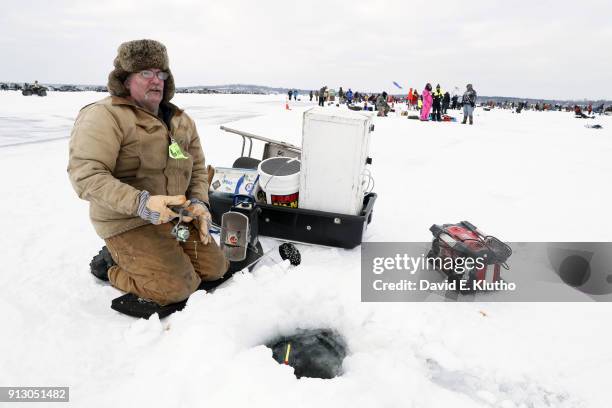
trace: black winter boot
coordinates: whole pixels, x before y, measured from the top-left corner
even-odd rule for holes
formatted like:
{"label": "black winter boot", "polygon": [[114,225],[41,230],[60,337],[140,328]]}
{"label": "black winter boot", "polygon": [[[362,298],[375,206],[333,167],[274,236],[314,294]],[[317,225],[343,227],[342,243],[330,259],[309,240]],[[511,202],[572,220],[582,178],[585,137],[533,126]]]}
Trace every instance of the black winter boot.
{"label": "black winter boot", "polygon": [[182,310],[186,306],[188,299],[179,302],[163,306],[149,300],[142,299],[135,295],[130,293],[128,293],[113,300],[111,304],[112,309],[132,317],[148,319],[151,316],[156,313],[158,314],[160,319],[166,317],[174,312]]}
{"label": "black winter boot", "polygon": [[108,269],[116,264],[112,258],[106,246],[104,246],[99,252],[92,260],[90,263],[90,270],[93,275],[99,279],[105,281],[109,281],[108,274]]}

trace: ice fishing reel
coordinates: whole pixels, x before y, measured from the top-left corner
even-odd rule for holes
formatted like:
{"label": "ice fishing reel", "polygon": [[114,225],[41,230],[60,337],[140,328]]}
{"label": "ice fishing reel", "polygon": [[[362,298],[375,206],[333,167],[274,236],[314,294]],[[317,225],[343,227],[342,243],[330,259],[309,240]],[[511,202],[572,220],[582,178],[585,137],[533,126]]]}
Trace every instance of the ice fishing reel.
{"label": "ice fishing reel", "polygon": [[179,215],[178,222],[174,226],[171,231],[172,236],[179,242],[185,242],[189,239],[190,235],[189,228],[183,221],[183,217],[191,217],[193,216],[186,208],[182,207],[175,207],[171,210]]}

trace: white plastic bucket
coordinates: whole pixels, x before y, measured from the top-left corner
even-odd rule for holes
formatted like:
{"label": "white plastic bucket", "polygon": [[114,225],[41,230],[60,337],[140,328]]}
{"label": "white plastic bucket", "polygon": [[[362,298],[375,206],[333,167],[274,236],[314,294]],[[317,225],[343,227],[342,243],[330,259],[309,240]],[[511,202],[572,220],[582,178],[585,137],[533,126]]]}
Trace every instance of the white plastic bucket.
{"label": "white plastic bucket", "polygon": [[298,207],[301,162],[298,159],[286,157],[275,157],[264,160],[258,165],[259,185],[266,195],[266,201],[268,204],[296,208]]}

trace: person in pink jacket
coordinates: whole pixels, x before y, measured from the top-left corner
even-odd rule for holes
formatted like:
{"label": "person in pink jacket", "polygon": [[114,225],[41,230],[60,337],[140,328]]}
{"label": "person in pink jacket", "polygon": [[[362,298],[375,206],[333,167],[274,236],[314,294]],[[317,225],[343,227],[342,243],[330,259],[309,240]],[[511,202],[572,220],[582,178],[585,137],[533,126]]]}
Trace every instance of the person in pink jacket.
{"label": "person in pink jacket", "polygon": [[431,84],[427,83],[424,90],[422,92],[423,106],[421,110],[420,119],[422,121],[427,121],[432,107],[433,99],[431,94],[432,88]]}

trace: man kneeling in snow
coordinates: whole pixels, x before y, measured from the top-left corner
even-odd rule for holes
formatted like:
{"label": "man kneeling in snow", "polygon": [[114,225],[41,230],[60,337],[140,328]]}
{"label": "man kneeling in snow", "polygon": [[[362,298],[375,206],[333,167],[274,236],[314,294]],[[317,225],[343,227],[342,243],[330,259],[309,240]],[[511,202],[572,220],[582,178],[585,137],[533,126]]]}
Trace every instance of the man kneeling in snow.
{"label": "man kneeling in snow", "polygon": [[[108,80],[109,97],[84,107],[78,115],[71,135],[68,170],[70,180],[79,197],[90,202],[90,217],[97,234],[105,240],[115,265],[108,269],[108,278],[114,287],[164,305],[183,301],[197,289],[201,281],[217,280],[225,274],[229,264],[215,242],[209,235],[210,214],[208,208],[208,178],[202,149],[194,121],[184,112],[169,102],[174,94],[174,83],[165,46],[153,40],[137,40],[121,44]],[[188,218],[190,237],[186,242],[179,242],[171,234],[176,213],[171,210],[171,206],[186,206],[195,219]]]}

